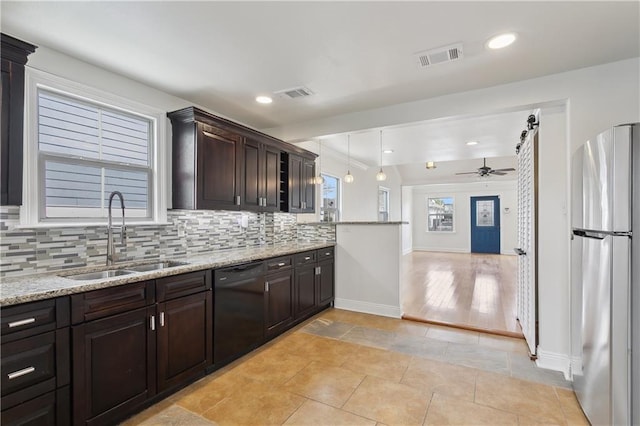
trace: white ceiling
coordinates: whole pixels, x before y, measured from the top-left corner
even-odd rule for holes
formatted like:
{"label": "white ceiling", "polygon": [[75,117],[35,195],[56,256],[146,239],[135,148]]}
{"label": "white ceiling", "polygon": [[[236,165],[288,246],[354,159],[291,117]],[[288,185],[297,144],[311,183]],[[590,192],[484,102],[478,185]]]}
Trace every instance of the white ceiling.
{"label": "white ceiling", "polygon": [[[640,2],[583,1],[517,2],[321,2],[107,1],[4,1],[0,2],[2,32],[69,55],[139,81],[256,128],[262,129],[502,84],[633,57],[640,56]],[[506,113],[445,119],[383,129],[383,146],[396,152],[382,157],[384,166],[395,165],[405,183],[425,183],[456,179],[454,172],[476,169],[487,156],[492,167],[514,167],[514,147],[530,110]],[[376,166],[379,161],[379,128],[351,134],[351,156],[364,166]],[[414,58],[414,53],[459,42],[463,45],[464,59],[420,70]],[[316,94],[305,99],[287,100],[275,97],[271,105],[256,104],[254,96],[304,85]],[[515,44],[500,51],[488,51],[483,45],[490,36],[510,30],[519,34]],[[326,152],[345,158],[346,135],[321,135]],[[425,172],[424,161],[437,161],[438,169]],[[481,142],[472,148],[465,144],[469,139]],[[315,143],[303,141],[303,145],[315,150]]]}

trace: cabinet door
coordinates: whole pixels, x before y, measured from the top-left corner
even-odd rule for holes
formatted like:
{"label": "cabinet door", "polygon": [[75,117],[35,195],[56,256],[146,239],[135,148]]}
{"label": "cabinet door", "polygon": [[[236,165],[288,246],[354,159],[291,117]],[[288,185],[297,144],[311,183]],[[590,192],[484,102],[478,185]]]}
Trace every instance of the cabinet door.
{"label": "cabinet door", "polygon": [[297,319],[309,314],[315,310],[317,302],[316,292],[315,265],[309,265],[296,268],[295,273],[295,318]]}
{"label": "cabinet door", "polygon": [[206,366],[212,362],[212,291],[205,291],[158,304],[158,392],[187,382],[191,379],[204,374]]}
{"label": "cabinet door", "polygon": [[139,406],[156,393],[156,346],[154,316],[156,308],[147,307],[85,323],[73,328],[73,406],[74,424],[84,424],[88,425],[114,423],[130,414]]}
{"label": "cabinet door", "polygon": [[264,174],[263,165],[263,152],[261,144],[259,142],[246,138],[242,145],[243,146],[242,153],[243,170],[242,177],[242,192],[241,197],[243,210],[261,210],[262,203]]}
{"label": "cabinet door", "polygon": [[320,262],[318,268],[319,274],[317,275],[319,296],[318,299],[318,304],[322,306],[329,304],[334,300],[334,264],[333,260],[325,260],[327,261]]}
{"label": "cabinet door", "polygon": [[239,198],[240,176],[241,168],[239,162],[240,145],[243,137],[233,133],[198,123],[197,172],[196,184],[197,208],[204,209],[215,209],[238,210],[240,206]]}
{"label": "cabinet door", "polygon": [[50,392],[28,401],[24,402],[17,406],[3,411],[1,414],[2,424],[6,426],[20,425],[39,426],[62,425],[67,425],[71,423],[69,414],[70,410],[70,405],[69,386]]}
{"label": "cabinet door", "polygon": [[290,270],[268,275],[265,278],[266,310],[266,331],[267,335],[277,334],[288,326],[293,319],[294,314],[293,309],[293,300],[294,290],[293,271]]}
{"label": "cabinet door", "polygon": [[289,212],[301,212],[303,204],[303,160],[301,157],[294,155],[289,155]]}
{"label": "cabinet door", "polygon": [[280,150],[269,146],[265,146],[264,153],[264,159],[262,163],[264,167],[263,205],[262,210],[265,211],[280,211]]}
{"label": "cabinet door", "polygon": [[303,212],[310,213],[315,212],[315,185],[314,181],[315,175],[315,164],[314,160],[304,159],[303,162],[302,191],[302,202],[303,200],[302,208]]}

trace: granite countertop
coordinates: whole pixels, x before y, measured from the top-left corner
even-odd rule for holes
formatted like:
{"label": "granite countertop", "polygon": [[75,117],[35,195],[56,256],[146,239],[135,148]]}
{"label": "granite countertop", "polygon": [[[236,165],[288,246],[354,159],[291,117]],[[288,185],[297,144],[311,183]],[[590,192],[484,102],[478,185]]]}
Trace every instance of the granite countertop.
{"label": "granite countertop", "polygon": [[380,221],[340,221],[336,222],[299,222],[298,225],[395,225],[410,224],[406,221],[388,221],[384,222]]}
{"label": "granite countertop", "polygon": [[137,265],[169,260],[187,263],[183,265],[146,272],[141,272],[109,278],[88,280],[74,280],[66,277],[76,274],[100,271],[111,269],[101,265],[74,269],[63,270],[39,274],[2,278],[0,285],[0,306],[6,306],[78,293],[152,279],[206,269],[212,269],[275,257],[293,254],[300,252],[334,246],[333,242],[317,242],[313,243],[296,243],[276,244],[236,249],[229,249],[214,251],[210,254],[192,256],[177,258],[147,259],[143,261],[118,263],[113,267],[123,269]]}

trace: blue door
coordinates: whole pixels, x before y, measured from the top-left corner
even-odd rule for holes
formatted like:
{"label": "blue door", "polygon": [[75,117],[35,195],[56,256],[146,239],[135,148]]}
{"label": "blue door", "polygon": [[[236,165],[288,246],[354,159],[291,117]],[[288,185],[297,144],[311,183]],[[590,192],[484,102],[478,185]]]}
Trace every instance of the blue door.
{"label": "blue door", "polygon": [[500,201],[498,196],[483,196],[481,197],[471,197],[471,253],[491,253],[500,254]]}

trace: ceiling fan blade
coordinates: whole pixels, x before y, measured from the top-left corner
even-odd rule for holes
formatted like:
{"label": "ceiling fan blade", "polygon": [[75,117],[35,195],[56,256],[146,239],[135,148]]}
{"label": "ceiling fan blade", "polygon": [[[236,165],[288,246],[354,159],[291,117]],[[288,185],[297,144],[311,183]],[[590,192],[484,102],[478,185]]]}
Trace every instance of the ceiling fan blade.
{"label": "ceiling fan blade", "polygon": [[478,174],[478,172],[476,171],[472,172],[468,172],[456,173],[456,175],[463,175],[474,174]]}
{"label": "ceiling fan blade", "polygon": [[490,174],[494,175],[498,175],[500,176],[508,174],[504,172],[497,171],[493,170],[495,171],[491,171]]}
{"label": "ceiling fan blade", "polygon": [[492,169],[497,172],[502,172],[515,171],[515,169],[513,168],[505,168],[501,169]]}

